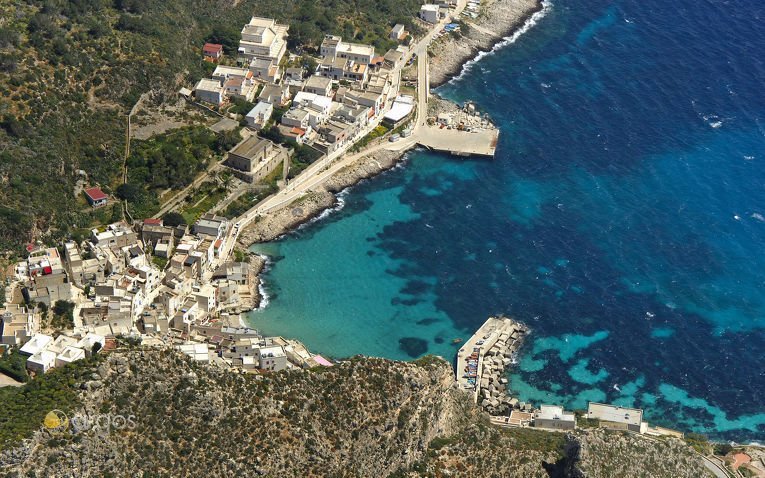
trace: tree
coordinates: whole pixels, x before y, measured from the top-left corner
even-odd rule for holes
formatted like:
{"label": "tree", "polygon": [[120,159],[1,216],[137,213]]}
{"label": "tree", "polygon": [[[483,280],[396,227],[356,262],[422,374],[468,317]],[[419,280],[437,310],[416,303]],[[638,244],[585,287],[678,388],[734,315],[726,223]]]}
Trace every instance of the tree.
{"label": "tree", "polygon": [[137,185],[130,183],[119,185],[116,190],[116,195],[121,199],[125,200],[129,202],[136,202],[140,198],[141,192],[140,188]]}
{"label": "tree", "polygon": [[239,31],[233,27],[227,25],[223,26],[214,26],[212,33],[206,38],[209,43],[222,44],[225,55],[233,55],[237,53],[239,40],[241,35]]}
{"label": "tree", "polygon": [[238,144],[241,140],[241,136],[238,129],[233,129],[235,130],[230,130],[221,132],[221,133],[216,141],[216,145],[220,151],[227,151],[231,149]]}
{"label": "tree", "polygon": [[182,214],[172,211],[167,213],[162,217],[164,225],[168,226],[173,227],[180,225],[185,225],[186,221]]}

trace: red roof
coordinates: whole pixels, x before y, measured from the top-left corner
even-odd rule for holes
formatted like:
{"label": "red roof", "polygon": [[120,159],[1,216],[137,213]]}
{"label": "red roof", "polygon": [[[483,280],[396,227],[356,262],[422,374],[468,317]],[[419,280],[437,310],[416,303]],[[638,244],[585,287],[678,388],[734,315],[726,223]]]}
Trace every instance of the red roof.
{"label": "red roof", "polygon": [[290,131],[290,133],[300,136],[306,133],[306,130],[297,127],[293,127]]}
{"label": "red roof", "polygon": [[222,52],[223,46],[219,44],[207,43],[206,43],[203,48],[203,52],[213,54]]}
{"label": "red roof", "polygon": [[94,187],[84,190],[85,194],[89,197],[91,201],[96,201],[105,200],[109,197],[98,187]]}
{"label": "red roof", "polygon": [[143,220],[143,224],[146,225],[162,225],[163,223],[162,219],[161,219],[148,218]]}

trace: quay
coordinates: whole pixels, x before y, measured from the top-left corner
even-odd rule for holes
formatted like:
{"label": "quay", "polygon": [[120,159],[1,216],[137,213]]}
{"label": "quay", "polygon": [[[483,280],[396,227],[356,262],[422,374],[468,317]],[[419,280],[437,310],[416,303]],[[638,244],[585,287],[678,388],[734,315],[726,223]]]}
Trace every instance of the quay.
{"label": "quay", "polygon": [[443,152],[458,156],[479,156],[493,158],[495,154],[499,133],[497,128],[487,128],[471,131],[462,131],[455,129],[449,129],[436,126],[426,126],[419,130],[418,144],[430,150]]}
{"label": "quay", "polygon": [[457,354],[457,360],[456,379],[462,389],[471,393],[473,401],[489,411],[498,412],[502,409],[513,408],[517,403],[516,399],[511,399],[506,392],[508,381],[503,375],[506,368],[513,363],[514,357],[521,345],[523,338],[528,332],[527,327],[519,322],[502,316],[490,317],[464,345]]}

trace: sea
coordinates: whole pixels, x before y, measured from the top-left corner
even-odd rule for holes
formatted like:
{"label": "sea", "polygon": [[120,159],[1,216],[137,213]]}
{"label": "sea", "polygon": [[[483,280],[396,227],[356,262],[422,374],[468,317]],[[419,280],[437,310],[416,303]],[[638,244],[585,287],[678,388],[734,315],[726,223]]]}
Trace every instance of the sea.
{"label": "sea", "polygon": [[465,340],[491,315],[504,314],[527,323],[532,331],[509,375],[511,391],[523,401],[584,409],[590,400],[643,408],[649,423],[744,443],[765,440],[765,30],[765,3],[760,0],[553,0],[519,33],[468,65],[462,74],[434,92],[457,102],[472,101],[502,129],[495,160],[462,159],[420,150],[410,152],[401,166],[341,193],[339,207],[278,241],[252,247],[270,259],[264,285],[269,302],[246,320],[264,333],[299,338],[313,351],[337,358],[360,354],[407,360],[434,353],[453,361],[460,339]]}

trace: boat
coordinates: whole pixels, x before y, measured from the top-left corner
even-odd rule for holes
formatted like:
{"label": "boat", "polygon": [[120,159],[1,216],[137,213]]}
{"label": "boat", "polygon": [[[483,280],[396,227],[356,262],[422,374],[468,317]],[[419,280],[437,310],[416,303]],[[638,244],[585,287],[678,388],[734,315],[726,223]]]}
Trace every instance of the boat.
{"label": "boat", "polygon": [[458,344],[462,342],[464,340],[461,338],[456,338],[451,341],[452,344]]}

